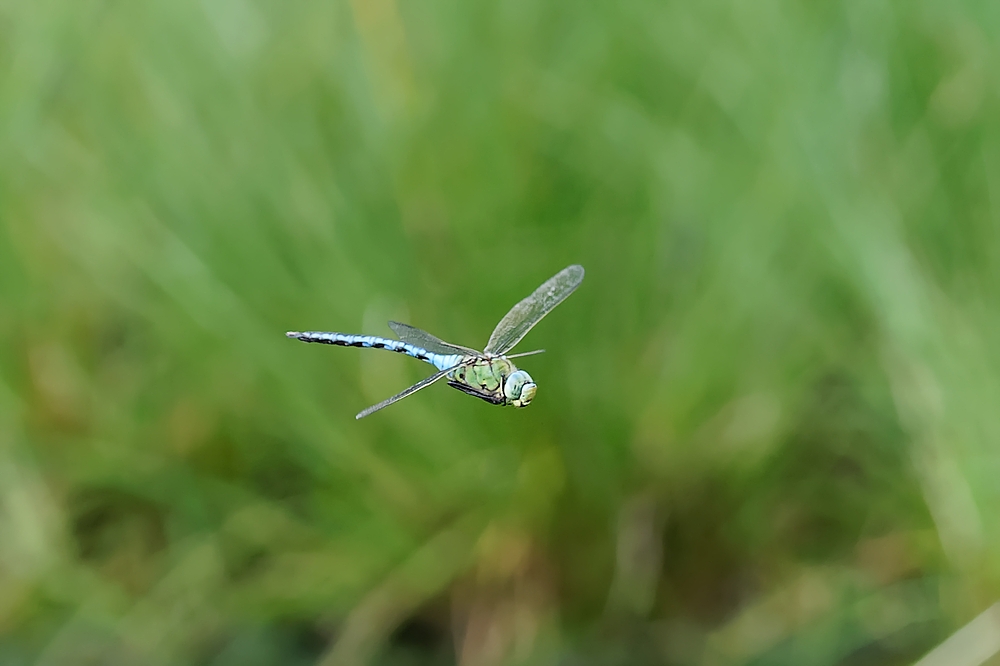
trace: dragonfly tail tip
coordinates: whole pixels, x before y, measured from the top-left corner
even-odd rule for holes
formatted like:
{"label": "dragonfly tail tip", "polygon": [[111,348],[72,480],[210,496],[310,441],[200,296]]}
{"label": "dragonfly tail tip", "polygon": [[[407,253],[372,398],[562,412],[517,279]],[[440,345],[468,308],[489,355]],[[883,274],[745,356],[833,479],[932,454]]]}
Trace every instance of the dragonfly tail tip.
{"label": "dragonfly tail tip", "polygon": [[292,338],[296,338],[300,337],[301,334],[299,332],[291,331],[290,332],[286,332],[286,337]]}

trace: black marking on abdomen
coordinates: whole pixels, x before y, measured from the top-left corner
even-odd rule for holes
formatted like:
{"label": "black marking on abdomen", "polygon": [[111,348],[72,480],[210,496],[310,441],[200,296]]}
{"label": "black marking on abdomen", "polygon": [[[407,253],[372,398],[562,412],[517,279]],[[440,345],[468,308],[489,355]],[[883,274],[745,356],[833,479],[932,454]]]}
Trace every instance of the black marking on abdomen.
{"label": "black marking on abdomen", "polygon": [[389,339],[368,341],[361,339],[346,339],[348,335],[337,333],[305,332],[301,333],[289,334],[289,336],[304,342],[329,344],[339,346],[382,349],[407,355],[426,362],[431,362],[431,355],[424,351],[420,353],[416,353],[417,346],[409,346],[401,341],[387,340]]}

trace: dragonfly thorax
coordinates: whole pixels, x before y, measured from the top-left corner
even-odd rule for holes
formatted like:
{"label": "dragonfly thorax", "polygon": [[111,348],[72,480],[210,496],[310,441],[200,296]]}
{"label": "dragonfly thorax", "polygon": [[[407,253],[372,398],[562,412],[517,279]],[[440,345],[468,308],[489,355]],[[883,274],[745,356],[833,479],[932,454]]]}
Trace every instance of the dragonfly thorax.
{"label": "dragonfly thorax", "polygon": [[527,372],[520,370],[509,360],[501,356],[485,356],[469,359],[448,375],[450,385],[469,394],[474,395],[494,404],[523,407],[530,403],[536,393],[537,387]]}

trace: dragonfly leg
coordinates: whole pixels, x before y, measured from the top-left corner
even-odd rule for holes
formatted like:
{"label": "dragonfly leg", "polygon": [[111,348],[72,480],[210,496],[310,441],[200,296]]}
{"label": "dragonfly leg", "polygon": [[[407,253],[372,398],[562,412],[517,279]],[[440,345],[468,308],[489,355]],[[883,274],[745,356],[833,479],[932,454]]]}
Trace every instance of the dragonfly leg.
{"label": "dragonfly leg", "polygon": [[496,405],[505,405],[505,400],[502,395],[497,395],[481,391],[475,388],[463,383],[451,380],[448,385],[470,395],[477,397],[490,403]]}

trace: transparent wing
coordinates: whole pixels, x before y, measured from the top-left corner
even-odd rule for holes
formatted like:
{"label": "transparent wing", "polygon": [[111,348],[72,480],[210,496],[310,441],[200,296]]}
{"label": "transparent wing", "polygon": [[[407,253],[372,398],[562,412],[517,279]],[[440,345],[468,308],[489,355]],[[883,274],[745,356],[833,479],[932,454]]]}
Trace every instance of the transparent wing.
{"label": "transparent wing", "polygon": [[561,271],[541,285],[529,296],[517,304],[507,313],[494,330],[484,352],[495,354],[503,354],[513,348],[530,330],[539,321],[574,291],[582,281],[584,274],[584,268],[578,265],[571,265]]}
{"label": "transparent wing", "polygon": [[482,356],[481,352],[469,348],[448,343],[418,328],[398,322],[392,321],[387,323],[401,341],[420,347],[432,353],[448,355],[452,354]]}
{"label": "transparent wing", "polygon": [[356,419],[361,419],[394,403],[436,382],[458,366],[457,365],[440,371],[411,386],[400,393],[389,398],[377,404],[367,408],[356,415]]}

